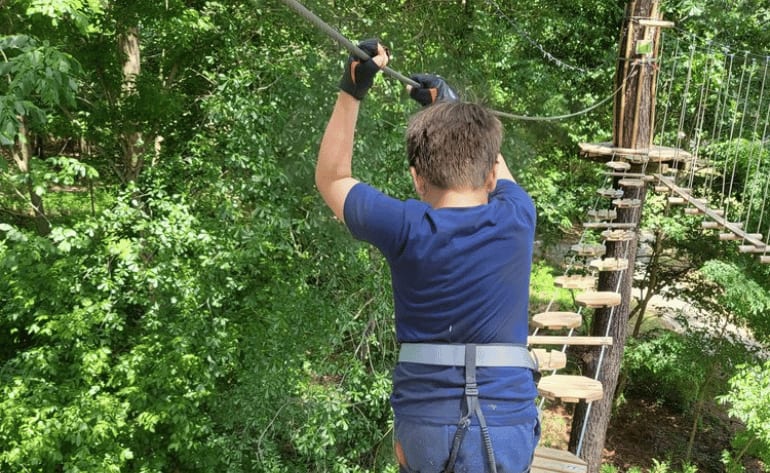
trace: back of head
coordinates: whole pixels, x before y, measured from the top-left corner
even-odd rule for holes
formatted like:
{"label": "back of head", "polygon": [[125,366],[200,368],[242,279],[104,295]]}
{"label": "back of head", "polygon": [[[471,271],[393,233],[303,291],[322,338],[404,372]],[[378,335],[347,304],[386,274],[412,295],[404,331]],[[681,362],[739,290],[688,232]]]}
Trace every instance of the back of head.
{"label": "back of head", "polygon": [[502,138],[502,126],[498,119],[484,107],[478,104],[457,102],[440,102],[422,109],[410,119],[406,134],[407,148],[410,166],[414,167],[417,173],[432,184],[444,189],[475,189],[484,185],[487,176],[494,166],[500,149]]}

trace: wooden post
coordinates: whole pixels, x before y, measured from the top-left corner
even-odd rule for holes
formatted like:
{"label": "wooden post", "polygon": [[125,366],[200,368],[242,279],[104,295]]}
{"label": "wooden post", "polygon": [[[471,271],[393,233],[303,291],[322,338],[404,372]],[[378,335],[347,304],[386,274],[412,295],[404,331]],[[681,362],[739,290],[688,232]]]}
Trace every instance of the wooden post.
{"label": "wooden post", "polygon": [[[582,361],[587,375],[592,377],[596,372],[604,388],[604,398],[589,404],[582,402],[575,407],[569,448],[589,464],[589,473],[600,472],[602,453],[608,427],[626,339],[635,261],[638,239],[629,241],[607,242],[607,258],[628,258],[629,269],[625,271],[600,272],[598,291],[618,291],[622,297],[622,303],[614,308],[596,309],[591,326],[591,336],[613,336],[613,346],[606,347],[600,364],[601,353],[598,348],[585,355]],[[659,30],[664,24],[659,19],[658,0],[633,0],[628,3],[619,46],[620,56],[616,70],[615,89],[621,91],[615,96],[613,127],[613,147],[634,150],[648,150],[652,145],[654,106]],[[618,208],[615,222],[633,224],[638,234],[638,224],[641,218],[642,206],[629,208]],[[625,188],[624,198],[637,199],[643,203],[646,195],[646,186]],[[630,172],[642,173],[644,164],[634,164]]]}

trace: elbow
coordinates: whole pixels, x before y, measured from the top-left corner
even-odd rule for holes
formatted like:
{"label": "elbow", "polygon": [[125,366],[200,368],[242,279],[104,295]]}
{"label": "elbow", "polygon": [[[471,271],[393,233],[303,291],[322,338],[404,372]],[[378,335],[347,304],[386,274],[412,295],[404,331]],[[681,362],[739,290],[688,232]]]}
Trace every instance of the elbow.
{"label": "elbow", "polygon": [[319,192],[323,195],[328,186],[329,181],[327,172],[325,174],[320,167],[316,166],[314,179],[316,188]]}

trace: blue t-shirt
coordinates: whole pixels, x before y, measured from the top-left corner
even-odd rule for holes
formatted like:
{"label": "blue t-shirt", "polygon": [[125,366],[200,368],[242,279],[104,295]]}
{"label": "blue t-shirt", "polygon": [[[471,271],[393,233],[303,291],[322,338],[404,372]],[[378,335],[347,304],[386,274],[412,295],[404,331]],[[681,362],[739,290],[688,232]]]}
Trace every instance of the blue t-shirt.
{"label": "blue t-shirt", "polygon": [[[391,267],[397,338],[399,342],[453,343],[507,343],[526,344],[528,329],[528,308],[529,286],[536,215],[532,200],[520,186],[510,180],[498,180],[497,187],[489,196],[489,204],[474,207],[434,209],[426,203],[412,199],[403,201],[388,196],[364,183],[356,184],[348,194],[344,207],[345,222],[355,238],[372,243],[382,252]],[[460,419],[464,384],[464,368],[398,363],[394,371],[391,403],[396,415],[436,424],[454,424]],[[501,425],[530,420],[537,415],[533,400],[537,394],[532,372],[525,368],[502,368],[478,367],[477,379],[482,407],[489,425]]]}

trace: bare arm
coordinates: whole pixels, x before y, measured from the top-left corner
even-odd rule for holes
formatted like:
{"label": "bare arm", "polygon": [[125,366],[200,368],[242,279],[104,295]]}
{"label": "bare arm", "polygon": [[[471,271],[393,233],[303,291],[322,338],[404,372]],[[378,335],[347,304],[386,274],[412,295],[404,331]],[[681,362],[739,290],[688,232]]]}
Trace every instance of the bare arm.
{"label": "bare arm", "polygon": [[340,92],[338,98],[322,139],[317,160],[315,176],[316,185],[321,195],[336,217],[344,221],[343,212],[345,199],[350,190],[358,181],[352,177],[352,159],[353,143],[360,102],[344,92]]}
{"label": "bare arm", "polygon": [[498,154],[496,165],[496,171],[497,179],[506,179],[511,181],[516,182],[509,169],[502,155]]}
{"label": "bare arm", "polygon": [[[352,155],[355,131],[360,105],[360,101],[347,93],[339,92],[338,98],[322,139],[316,164],[315,179],[317,187],[324,200],[339,220],[344,221],[344,206],[345,200],[350,190],[358,181],[352,177]],[[371,59],[381,68],[387,64],[388,56],[383,46],[378,44],[378,54]]]}

